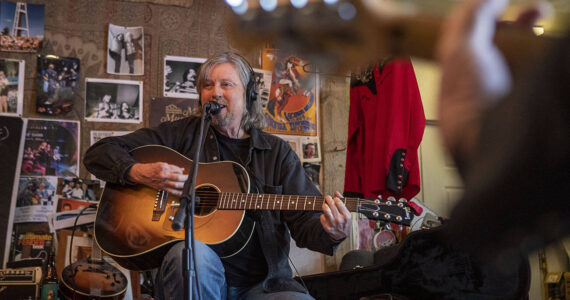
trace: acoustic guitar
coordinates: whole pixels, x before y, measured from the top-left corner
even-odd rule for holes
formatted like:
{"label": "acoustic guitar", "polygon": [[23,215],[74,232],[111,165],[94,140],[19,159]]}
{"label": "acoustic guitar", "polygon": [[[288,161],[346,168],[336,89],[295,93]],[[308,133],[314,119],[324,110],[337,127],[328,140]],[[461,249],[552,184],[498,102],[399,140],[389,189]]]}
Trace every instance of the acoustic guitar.
{"label": "acoustic guitar", "polygon": [[[144,185],[122,186],[117,184],[107,183],[102,194],[95,221],[95,239],[103,251],[112,257],[123,267],[133,270],[143,270],[158,267],[163,257],[173,244],[184,239],[184,231],[173,231],[172,221],[180,204],[179,199],[163,190],[157,190]],[[194,229],[196,239],[207,244],[222,258],[230,257],[240,252],[250,239],[257,223],[247,215],[246,210],[321,211],[324,200],[322,196],[281,195],[267,194],[248,194],[250,182],[246,170],[239,164],[229,161],[199,164],[196,193],[200,200],[196,207]],[[375,199],[344,198],[345,204],[350,211],[364,214],[367,218],[388,221],[409,226],[413,217],[410,207],[403,201]],[[167,147],[155,145],[149,145],[136,148],[129,153],[140,163],[165,162],[189,169],[192,161],[181,154]]]}
{"label": "acoustic guitar", "polygon": [[59,287],[63,299],[82,300],[96,299],[115,300],[123,299],[128,283],[126,276],[119,270],[107,262],[102,258],[101,251],[94,243],[90,257],[75,262],[65,267],[62,272]]}

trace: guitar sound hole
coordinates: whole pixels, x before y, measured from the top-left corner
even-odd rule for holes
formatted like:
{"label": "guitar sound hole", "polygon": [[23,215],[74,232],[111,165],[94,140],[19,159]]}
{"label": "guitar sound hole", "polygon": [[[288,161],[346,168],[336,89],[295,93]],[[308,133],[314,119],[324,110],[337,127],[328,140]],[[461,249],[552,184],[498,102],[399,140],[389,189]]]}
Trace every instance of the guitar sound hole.
{"label": "guitar sound hole", "polygon": [[198,205],[196,205],[195,211],[195,215],[203,216],[209,214],[215,210],[217,206],[217,201],[219,193],[217,189],[211,186],[202,186],[197,188],[196,193],[197,197],[199,197],[200,201]]}

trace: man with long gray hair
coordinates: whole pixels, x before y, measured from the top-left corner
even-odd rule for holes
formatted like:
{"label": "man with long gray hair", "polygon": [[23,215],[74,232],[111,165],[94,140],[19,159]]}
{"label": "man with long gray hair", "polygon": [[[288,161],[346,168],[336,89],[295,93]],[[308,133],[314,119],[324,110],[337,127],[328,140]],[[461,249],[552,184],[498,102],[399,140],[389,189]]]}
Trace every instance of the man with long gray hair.
{"label": "man with long gray hair", "polygon": [[[351,215],[341,200],[341,194],[336,192],[334,198],[326,196],[322,206],[323,212],[310,212],[278,210],[274,205],[265,210],[247,211],[240,223],[240,230],[247,224],[255,224],[246,236],[245,242],[229,255],[220,254],[216,249],[200,241],[195,241],[196,268],[198,275],[198,284],[202,299],[313,299],[302,286],[292,279],[292,272],[288,260],[291,236],[299,246],[331,255],[338,244],[350,233]],[[197,86],[202,106],[211,101],[217,102],[221,110],[212,117],[211,127],[206,133],[201,162],[233,161],[244,167],[251,180],[249,191],[256,194],[321,195],[306,175],[296,154],[286,142],[279,138],[261,131],[265,125],[260,103],[256,100],[254,71],[244,58],[234,53],[223,53],[211,58],[202,65],[197,78]],[[84,163],[88,170],[103,180],[126,185],[136,183],[167,191],[172,195],[181,196],[184,183],[188,177],[181,166],[161,162],[139,163],[128,152],[141,145],[158,144],[169,147],[189,157],[194,157],[199,131],[200,119],[195,115],[181,120],[162,124],[152,129],[141,129],[125,136],[105,138],[92,146],[86,153]],[[157,275],[155,297],[159,299],[183,299],[183,248],[185,244],[181,241],[173,244],[163,259]],[[222,171],[215,176],[227,176]],[[222,228],[225,224],[210,224]],[[195,284],[193,294],[197,296]]]}

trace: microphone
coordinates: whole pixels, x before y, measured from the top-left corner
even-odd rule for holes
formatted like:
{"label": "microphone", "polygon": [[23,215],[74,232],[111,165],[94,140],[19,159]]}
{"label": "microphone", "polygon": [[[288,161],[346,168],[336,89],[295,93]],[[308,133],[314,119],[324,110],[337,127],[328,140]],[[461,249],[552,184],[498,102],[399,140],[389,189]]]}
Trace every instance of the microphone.
{"label": "microphone", "polygon": [[210,115],[217,115],[225,105],[222,105],[215,101],[208,101],[204,106],[204,112]]}

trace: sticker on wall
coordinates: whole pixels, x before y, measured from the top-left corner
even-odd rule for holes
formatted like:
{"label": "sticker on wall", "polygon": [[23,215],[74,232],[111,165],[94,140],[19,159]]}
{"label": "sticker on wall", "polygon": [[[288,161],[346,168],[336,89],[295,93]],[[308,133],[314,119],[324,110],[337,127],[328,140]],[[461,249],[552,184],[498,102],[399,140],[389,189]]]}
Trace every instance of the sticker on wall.
{"label": "sticker on wall", "polygon": [[68,57],[60,57],[53,55],[38,55],[37,62],[37,83],[36,112],[48,115],[58,115],[67,113],[71,111],[73,107],[74,99],[81,99],[76,92],[78,90],[80,77],[80,62],[78,58]]}
{"label": "sticker on wall", "polygon": [[0,115],[18,116],[22,116],[24,79],[25,61],[23,60],[6,59],[0,58]]}
{"label": "sticker on wall", "polygon": [[29,119],[25,135],[24,150],[21,171],[21,176],[76,176],[78,172],[79,162],[79,122],[75,121]]}
{"label": "sticker on wall", "polygon": [[42,4],[30,4],[23,2],[0,1],[0,28],[2,28],[2,33],[0,37],[0,51],[21,52],[36,52],[40,49],[44,34],[44,16],[45,6]]}
{"label": "sticker on wall", "polygon": [[108,36],[107,67],[107,73],[121,75],[144,75],[144,31],[143,27],[126,27],[109,24]]}
{"label": "sticker on wall", "polygon": [[164,97],[173,97],[197,99],[199,98],[196,85],[197,76],[200,66],[207,60],[203,58],[185,57],[173,56],[166,56],[164,62]]}
{"label": "sticker on wall", "polygon": [[134,123],[142,123],[142,81],[120,80],[86,78],[86,85],[85,108],[85,117],[86,121],[103,122]]}

